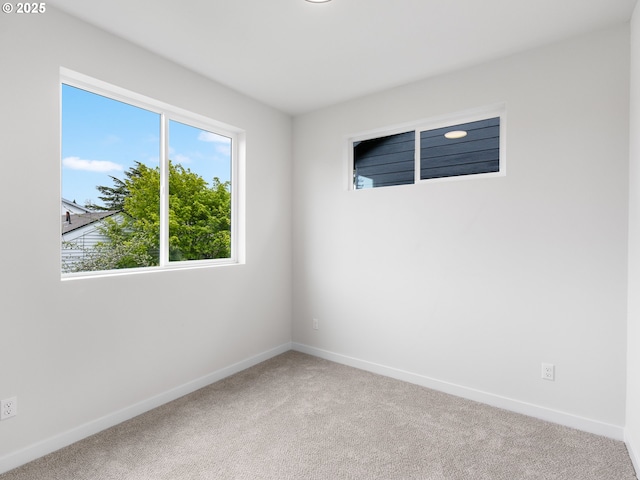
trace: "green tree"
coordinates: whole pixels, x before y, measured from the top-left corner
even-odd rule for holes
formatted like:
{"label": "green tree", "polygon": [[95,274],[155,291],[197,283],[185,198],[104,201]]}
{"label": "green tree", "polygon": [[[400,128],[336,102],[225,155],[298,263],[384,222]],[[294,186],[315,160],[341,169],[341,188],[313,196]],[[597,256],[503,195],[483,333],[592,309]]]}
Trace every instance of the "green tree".
{"label": "green tree", "polygon": [[152,249],[139,232],[131,232],[126,225],[126,222],[119,222],[111,218],[103,220],[98,230],[110,240],[104,242],[99,242],[95,246],[81,248],[74,242],[63,242],[62,248],[74,252],[76,256],[75,260],[64,262],[62,267],[64,273],[75,272],[96,271],[149,266],[157,265],[157,255],[150,254]]}
{"label": "green tree", "polygon": [[113,182],[114,186],[96,186],[96,189],[103,195],[98,197],[105,204],[103,205],[88,203],[86,207],[96,211],[120,211],[124,209],[124,201],[129,194],[128,184],[141,175],[140,169],[145,166],[139,162],[135,162],[135,166],[125,172],[125,181],[113,176],[109,176]]}
{"label": "green tree", "polygon": [[[231,202],[230,183],[214,178],[211,186],[200,176],[179,164],[169,162],[169,252],[170,260],[195,260],[221,258],[230,257]],[[159,250],[160,214],[159,197],[160,177],[159,168],[152,169],[143,165],[138,165],[138,174],[127,179],[128,194],[124,202],[124,211],[133,218],[133,229],[144,234],[147,242]]]}
{"label": "green tree", "polygon": [[159,167],[151,168],[143,164],[137,163],[135,174],[129,175],[125,182],[127,193],[123,202],[123,210],[131,219],[129,229],[144,238],[144,243],[150,246],[152,251],[159,252],[160,230],[160,174]]}
{"label": "green tree", "polygon": [[[117,210],[123,213],[116,219],[105,219],[99,230],[108,239],[83,253],[83,260],[71,265],[73,271],[103,270],[157,265],[160,239],[160,172],[158,167],[152,168],[140,163],[126,171],[124,180],[112,177],[113,187],[101,186],[95,187],[104,195],[100,198],[106,205],[101,210]],[[169,257],[171,261],[228,258],[231,253],[231,205],[230,182],[221,182],[217,177],[209,184],[200,176],[179,164],[169,163]],[[71,245],[63,245],[63,248],[78,248]]]}
{"label": "green tree", "polygon": [[229,182],[221,182],[218,178],[214,178],[210,187],[203,178],[180,165],[172,165],[170,166],[169,189],[169,243],[171,260],[195,260],[221,258],[230,257],[231,199]]}

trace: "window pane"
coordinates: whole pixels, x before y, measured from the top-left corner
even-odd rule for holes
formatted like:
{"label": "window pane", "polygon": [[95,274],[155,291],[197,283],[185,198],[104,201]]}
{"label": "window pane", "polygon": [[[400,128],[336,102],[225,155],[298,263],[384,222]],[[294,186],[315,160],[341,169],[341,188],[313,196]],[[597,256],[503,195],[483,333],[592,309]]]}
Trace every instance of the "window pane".
{"label": "window pane", "polygon": [[354,187],[357,189],[379,187],[414,183],[415,170],[415,131],[408,132],[353,143],[354,163]]}
{"label": "window pane", "polygon": [[[499,171],[499,153],[500,117],[494,118],[420,132],[421,153],[420,166],[421,173],[420,178],[424,179],[486,173]],[[451,139],[447,137],[448,132],[453,134]],[[455,132],[462,132],[458,135],[452,133]]]}
{"label": "window pane", "polygon": [[67,85],[62,84],[62,199],[61,203],[62,225],[62,273],[141,267],[159,264],[159,148],[160,116],[156,113]]}
{"label": "window pane", "polygon": [[169,261],[176,261],[231,258],[231,183],[232,147],[231,138],[175,121],[169,121]]}

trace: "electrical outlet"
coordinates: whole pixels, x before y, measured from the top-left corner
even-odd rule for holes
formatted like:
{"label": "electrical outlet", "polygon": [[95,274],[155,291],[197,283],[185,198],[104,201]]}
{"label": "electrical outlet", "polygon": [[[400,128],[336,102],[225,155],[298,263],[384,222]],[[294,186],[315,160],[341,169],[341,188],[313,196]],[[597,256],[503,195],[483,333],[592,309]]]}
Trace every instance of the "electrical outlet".
{"label": "electrical outlet", "polygon": [[555,380],[555,366],[552,364],[542,363],[542,379],[553,381]]}
{"label": "electrical outlet", "polygon": [[317,318],[313,318],[312,324],[312,328],[315,330],[318,330],[319,326],[319,323]]}
{"label": "electrical outlet", "polygon": [[17,415],[17,397],[12,397],[4,400],[0,400],[0,420],[4,420],[12,417]]}

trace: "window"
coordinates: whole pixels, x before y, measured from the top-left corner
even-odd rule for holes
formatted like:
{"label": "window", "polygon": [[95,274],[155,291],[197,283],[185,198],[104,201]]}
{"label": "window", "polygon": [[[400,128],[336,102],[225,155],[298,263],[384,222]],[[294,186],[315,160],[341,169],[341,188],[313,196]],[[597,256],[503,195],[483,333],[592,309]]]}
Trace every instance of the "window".
{"label": "window", "polygon": [[212,120],[65,70],[61,83],[61,270],[64,277],[84,276],[92,272],[110,272],[237,263],[242,259],[239,247],[240,220],[238,214],[241,131]]}
{"label": "window", "polygon": [[452,177],[504,175],[505,170],[504,153],[504,106],[499,106],[469,114],[458,115],[441,120],[420,122],[398,132],[393,130],[373,136],[366,134],[354,137],[350,141],[351,148],[350,169],[353,179],[352,189],[362,189],[398,185],[412,184]]}
{"label": "window", "polygon": [[353,142],[354,168],[354,182],[357,189],[414,183],[415,171],[415,132],[411,131],[362,141]]}

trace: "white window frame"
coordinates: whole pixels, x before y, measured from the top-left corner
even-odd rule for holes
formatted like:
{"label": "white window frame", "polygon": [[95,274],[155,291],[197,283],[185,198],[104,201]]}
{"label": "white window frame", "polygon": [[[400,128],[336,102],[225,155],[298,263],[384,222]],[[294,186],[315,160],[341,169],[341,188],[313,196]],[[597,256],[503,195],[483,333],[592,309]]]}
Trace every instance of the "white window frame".
{"label": "white window frame", "polygon": [[[356,189],[353,180],[355,163],[354,156],[354,143],[412,131],[415,131],[415,148],[414,165],[415,171],[413,184],[406,184],[392,185],[388,187],[410,187],[414,185],[421,185],[439,182],[455,181],[506,176],[506,103],[503,102],[487,106],[444,115],[393,126],[381,128],[347,136],[347,174],[348,190],[375,190],[379,188]],[[420,174],[421,161],[420,154],[420,132],[488,119],[500,117],[499,137],[499,172],[493,172],[465,175],[446,176],[437,178],[421,179]]]}
{"label": "white window frame", "polygon": [[[136,274],[140,273],[241,264],[245,263],[244,193],[245,185],[244,171],[246,144],[246,135],[244,130],[210,118],[108,83],[68,69],[60,67],[60,105],[62,105],[62,84],[77,88],[156,113],[160,116],[160,241],[159,266],[141,267],[111,270],[68,273],[61,273],[62,280],[93,277]],[[231,254],[229,258],[197,260],[169,261],[169,194],[168,164],[169,140],[167,133],[170,121],[175,121],[217,134],[231,139]],[[62,164],[60,164],[60,198],[62,198]],[[60,161],[62,160],[62,133],[60,127]],[[60,126],[62,125],[62,109],[60,109]]]}

